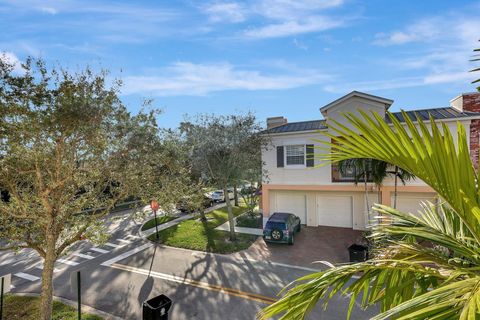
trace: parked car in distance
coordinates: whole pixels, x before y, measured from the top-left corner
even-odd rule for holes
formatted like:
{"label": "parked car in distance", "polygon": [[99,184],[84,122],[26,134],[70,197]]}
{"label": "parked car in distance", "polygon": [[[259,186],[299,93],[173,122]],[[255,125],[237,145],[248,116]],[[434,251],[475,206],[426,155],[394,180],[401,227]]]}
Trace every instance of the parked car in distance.
{"label": "parked car in distance", "polygon": [[[196,209],[189,204],[188,198],[183,198],[185,199],[180,200],[176,207],[178,211],[179,210],[183,212],[192,212]],[[203,205],[204,209],[209,208],[213,206],[215,202],[212,198],[207,195],[204,195],[203,201]]]}
{"label": "parked car in distance", "polygon": [[[211,198],[216,202],[224,202],[225,200],[224,191],[222,190],[216,190],[211,194]],[[229,188],[228,191],[228,195],[229,199],[233,199],[234,197],[234,193],[233,188]]]}
{"label": "parked car in distance", "polygon": [[293,214],[289,213],[275,212],[269,218],[264,228],[263,233],[263,237],[265,241],[270,242],[276,242],[287,243],[293,246],[294,242],[294,237],[296,233],[300,232],[301,228],[301,223],[300,218]]}

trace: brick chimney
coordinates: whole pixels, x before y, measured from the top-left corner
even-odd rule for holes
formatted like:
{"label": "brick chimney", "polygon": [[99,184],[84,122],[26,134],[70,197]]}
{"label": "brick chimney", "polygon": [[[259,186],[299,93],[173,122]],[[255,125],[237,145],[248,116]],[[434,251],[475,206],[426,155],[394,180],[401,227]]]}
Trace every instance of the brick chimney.
{"label": "brick chimney", "polygon": [[460,111],[480,112],[480,92],[473,92],[471,93],[464,93],[451,100],[450,103],[451,107],[452,107]]}
{"label": "brick chimney", "polygon": [[278,116],[280,117],[271,117],[267,118],[267,129],[271,129],[288,123],[288,120],[282,116]]}
{"label": "brick chimney", "polygon": [[[462,94],[450,101],[450,106],[460,111],[475,112],[480,112],[480,92],[475,92],[471,93],[466,93]],[[470,124],[470,156],[474,165],[475,169],[478,169],[479,162],[480,140],[480,120],[472,120]]]}

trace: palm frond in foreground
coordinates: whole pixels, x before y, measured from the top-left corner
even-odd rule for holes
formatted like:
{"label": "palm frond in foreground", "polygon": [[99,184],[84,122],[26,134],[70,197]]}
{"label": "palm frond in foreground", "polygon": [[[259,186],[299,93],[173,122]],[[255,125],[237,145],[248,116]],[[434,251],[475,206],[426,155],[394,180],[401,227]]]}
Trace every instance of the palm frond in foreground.
{"label": "palm frond in foreground", "polygon": [[372,227],[372,236],[381,246],[375,254],[374,258],[366,262],[336,267],[297,279],[278,302],[264,309],[259,315],[262,320],[281,313],[283,319],[302,319],[318,304],[326,308],[329,301],[335,294],[342,294],[350,297],[349,315],[357,299],[364,308],[379,304],[381,312],[372,319],[478,319],[480,315],[480,194],[477,182],[477,176],[470,158],[465,130],[462,125],[458,125],[457,144],[446,125],[440,127],[430,118],[431,132],[419,118],[417,127],[405,113],[406,127],[389,114],[393,125],[389,127],[380,115],[362,113],[361,118],[350,114],[346,116],[355,129],[350,129],[337,122],[332,126],[334,133],[328,135],[332,140],[323,149],[328,151],[320,159],[335,162],[352,158],[372,158],[390,163],[406,170],[423,180],[435,190],[444,202],[438,205],[426,204],[420,217],[404,213],[382,205],[376,205],[375,210],[380,213],[378,224]]}

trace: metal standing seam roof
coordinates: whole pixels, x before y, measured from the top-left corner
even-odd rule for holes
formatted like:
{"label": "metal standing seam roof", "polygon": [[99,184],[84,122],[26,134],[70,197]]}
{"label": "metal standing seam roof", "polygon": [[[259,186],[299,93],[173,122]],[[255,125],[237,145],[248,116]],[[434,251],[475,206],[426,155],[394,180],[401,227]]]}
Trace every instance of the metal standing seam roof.
{"label": "metal standing seam roof", "polygon": [[[435,120],[454,119],[469,117],[480,117],[480,113],[478,112],[463,111],[463,112],[451,107],[443,107],[445,108],[440,108],[426,109],[406,111],[407,115],[411,120],[416,121],[418,116],[422,120],[430,120],[431,115]],[[405,122],[402,112],[396,112],[391,114],[401,122]],[[391,123],[390,117],[386,116],[386,122]]]}
{"label": "metal standing seam roof", "polygon": [[[418,114],[421,120],[429,120],[431,115],[435,120],[454,119],[469,117],[480,117],[480,112],[475,112],[463,111],[463,112],[451,107],[444,107],[442,108],[425,109],[406,111],[407,115],[412,120],[416,122]],[[265,130],[264,133],[272,134],[292,132],[309,131],[325,129],[327,128],[326,122],[323,118],[319,120],[314,120],[288,123],[271,129]],[[402,112],[395,112],[391,114],[401,122],[405,122]],[[385,121],[390,124],[392,122],[387,115]]]}
{"label": "metal standing seam roof", "polygon": [[297,122],[293,122],[289,123],[276,127],[272,128],[263,132],[267,133],[282,133],[286,132],[307,131],[312,131],[314,130],[327,129],[326,122],[323,118],[322,120],[316,120]]}

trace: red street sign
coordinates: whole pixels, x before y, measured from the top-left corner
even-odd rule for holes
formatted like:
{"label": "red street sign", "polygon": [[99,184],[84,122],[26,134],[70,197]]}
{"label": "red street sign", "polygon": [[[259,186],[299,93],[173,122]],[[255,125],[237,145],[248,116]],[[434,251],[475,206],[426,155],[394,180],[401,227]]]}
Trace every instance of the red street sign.
{"label": "red street sign", "polygon": [[157,201],[155,200],[151,200],[150,205],[152,210],[154,211],[158,211],[159,207],[159,205]]}

